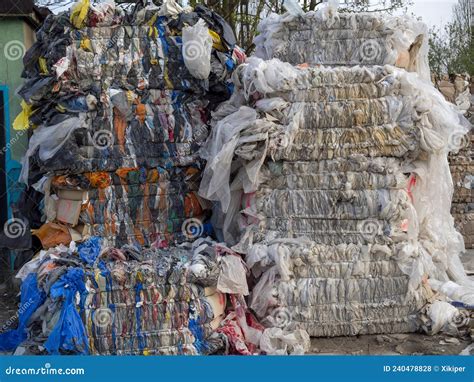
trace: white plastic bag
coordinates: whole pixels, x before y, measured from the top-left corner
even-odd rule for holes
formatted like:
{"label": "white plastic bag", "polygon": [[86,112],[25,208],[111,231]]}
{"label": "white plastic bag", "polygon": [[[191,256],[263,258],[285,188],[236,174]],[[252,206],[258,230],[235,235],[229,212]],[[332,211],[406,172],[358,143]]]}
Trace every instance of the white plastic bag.
{"label": "white plastic bag", "polygon": [[182,36],[183,44],[182,52],[185,65],[193,77],[200,79],[207,79],[211,70],[211,62],[210,64],[212,45],[212,40],[207,27],[204,21],[201,19],[193,26],[183,28]]}
{"label": "white plastic bag", "polygon": [[458,313],[458,309],[448,303],[444,301],[436,301],[429,307],[428,314],[432,322],[431,334],[435,334],[451,325],[455,318]]}
{"label": "white plastic bag", "polygon": [[243,262],[239,255],[227,255],[222,257],[220,261],[220,272],[217,285],[217,289],[221,292],[226,293],[248,295],[249,293],[246,276],[246,270]]}
{"label": "white plastic bag", "polygon": [[310,337],[305,330],[299,329],[292,331],[285,331],[280,328],[267,328],[263,333],[260,339],[260,349],[269,355],[304,355],[310,348]]}
{"label": "white plastic bag", "polygon": [[304,12],[298,2],[294,0],[284,0],[282,5],[287,11],[289,13],[293,16],[303,16]]}

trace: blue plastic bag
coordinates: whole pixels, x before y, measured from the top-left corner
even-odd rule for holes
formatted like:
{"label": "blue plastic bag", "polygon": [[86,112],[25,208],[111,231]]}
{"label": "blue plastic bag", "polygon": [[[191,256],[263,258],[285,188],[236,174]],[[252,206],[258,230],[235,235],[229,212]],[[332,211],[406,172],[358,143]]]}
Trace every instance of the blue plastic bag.
{"label": "blue plastic bag", "polygon": [[50,296],[53,300],[58,299],[63,299],[63,305],[59,320],[45,343],[45,347],[49,353],[55,355],[59,354],[59,350],[71,351],[82,354],[89,354],[87,334],[82,320],[76,308],[75,300],[76,292],[79,292],[81,297],[81,308],[83,306],[87,292],[84,282],[84,270],[80,268],[71,268],[51,287]]}
{"label": "blue plastic bag", "polygon": [[84,242],[78,245],[78,252],[81,259],[86,263],[90,265],[94,264],[95,260],[96,260],[100,253],[101,247],[100,243],[101,239],[99,237],[93,236]]}

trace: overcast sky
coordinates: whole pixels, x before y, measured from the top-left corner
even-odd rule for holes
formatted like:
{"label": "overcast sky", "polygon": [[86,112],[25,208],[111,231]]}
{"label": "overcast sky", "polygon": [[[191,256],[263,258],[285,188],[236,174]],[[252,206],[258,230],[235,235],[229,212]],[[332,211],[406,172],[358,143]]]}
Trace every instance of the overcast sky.
{"label": "overcast sky", "polygon": [[433,26],[442,27],[451,20],[452,13],[452,9],[453,5],[457,3],[457,0],[412,0],[413,5],[408,8],[408,14],[414,14],[417,16],[421,16],[423,21],[430,27]]}

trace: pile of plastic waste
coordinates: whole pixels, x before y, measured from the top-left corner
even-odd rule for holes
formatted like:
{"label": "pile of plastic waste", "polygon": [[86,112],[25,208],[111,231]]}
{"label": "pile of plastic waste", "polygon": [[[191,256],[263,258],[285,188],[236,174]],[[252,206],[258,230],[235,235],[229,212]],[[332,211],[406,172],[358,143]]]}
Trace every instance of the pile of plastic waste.
{"label": "pile of plastic waste", "polygon": [[16,121],[18,128],[34,128],[23,166],[22,180],[37,193],[45,194],[40,209],[46,221],[33,231],[42,249],[17,272],[22,284],[18,328],[0,335],[0,349],[18,354],[260,354],[303,354],[309,348],[309,337],[302,331],[285,332],[279,328],[265,329],[248,309],[244,297],[248,295],[247,270],[239,254],[211,239],[197,238],[212,233],[212,226],[204,221],[209,218],[211,203],[197,196],[203,160],[197,154],[208,135],[208,117],[217,104],[229,97],[233,90],[230,74],[246,57],[235,44],[233,32],[220,16],[199,5],[192,9],[183,9],[171,0],[159,7],[137,5],[130,14],[110,2],[92,5],[86,0],[78,3],[67,13],[49,17],[38,34],[38,41],[25,56],[26,85],[19,91],[25,100],[23,112]]}
{"label": "pile of plastic waste", "polygon": [[247,59],[236,45],[232,30],[220,16],[201,6],[184,10],[171,0],[158,7],[137,7],[129,14],[110,3],[94,6],[83,0],[66,13],[47,19],[25,61],[24,111],[17,121],[34,128],[21,179],[44,197],[42,208],[44,223],[34,231],[43,249],[17,273],[23,281],[18,328],[0,335],[0,349],[26,353],[137,354],[303,354],[310,349],[310,336],[335,336],[419,331],[461,333],[468,322],[460,308],[474,305],[474,283],[466,275],[458,256],[465,246],[450,213],[453,188],[447,153],[459,150],[455,137],[463,137],[470,127],[465,118],[428,81],[426,27],[414,20],[363,14],[339,14],[331,4],[316,12],[273,15],[262,21],[256,43],[256,56]]}

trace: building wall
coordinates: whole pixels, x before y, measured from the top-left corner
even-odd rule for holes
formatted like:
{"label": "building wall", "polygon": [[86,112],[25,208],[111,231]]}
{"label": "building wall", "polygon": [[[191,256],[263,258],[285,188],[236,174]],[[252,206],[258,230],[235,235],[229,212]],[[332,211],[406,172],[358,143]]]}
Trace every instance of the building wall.
{"label": "building wall", "polygon": [[22,84],[23,80],[21,74],[23,66],[22,58],[26,49],[30,48],[34,40],[34,30],[26,23],[21,18],[3,18],[0,23],[0,85],[8,86],[9,122],[9,130],[6,135],[8,143],[8,138],[14,142],[11,146],[9,159],[19,162],[26,150],[27,146],[27,134],[15,131],[12,128],[13,121],[21,110],[20,99],[15,93]]}
{"label": "building wall", "polygon": [[20,162],[28,147],[28,131],[13,131],[13,122],[21,110],[21,98],[15,94],[24,81],[21,77],[23,66],[23,56],[26,50],[30,48],[34,41],[35,37],[35,32],[30,25],[21,18],[17,17],[2,17],[0,24],[0,88],[3,92],[5,98],[6,124],[4,133],[7,152],[3,152],[4,147],[1,147],[2,153],[2,167],[0,172],[0,176],[4,177],[6,181],[1,188],[1,208],[7,207],[7,217],[11,218],[11,209],[12,203],[16,203],[20,195],[23,186],[17,182],[21,169]]}

